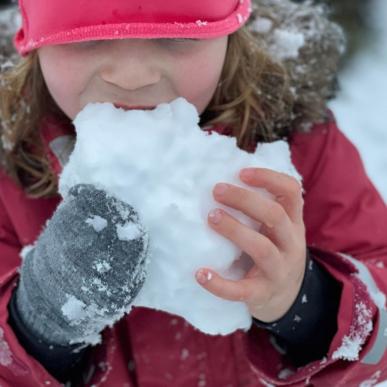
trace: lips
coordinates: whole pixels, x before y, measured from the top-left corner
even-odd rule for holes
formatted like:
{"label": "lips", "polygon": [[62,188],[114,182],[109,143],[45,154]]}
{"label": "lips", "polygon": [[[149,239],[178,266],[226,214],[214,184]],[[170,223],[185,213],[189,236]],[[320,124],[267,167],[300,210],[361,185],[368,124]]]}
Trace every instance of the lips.
{"label": "lips", "polygon": [[132,106],[120,103],[114,103],[114,106],[117,108],[122,109],[126,111],[131,110],[154,110],[155,108],[155,106],[150,106],[138,105]]}

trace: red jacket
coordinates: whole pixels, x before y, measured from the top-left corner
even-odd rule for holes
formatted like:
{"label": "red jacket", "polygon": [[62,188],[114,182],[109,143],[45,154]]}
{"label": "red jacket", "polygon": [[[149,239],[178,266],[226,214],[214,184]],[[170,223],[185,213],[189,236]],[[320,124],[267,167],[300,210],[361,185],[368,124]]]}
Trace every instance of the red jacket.
{"label": "red jacket", "polygon": [[[387,207],[367,177],[357,152],[332,121],[328,124],[318,125],[309,134],[295,134],[290,144],[294,163],[304,179],[305,199],[304,219],[307,231],[307,242],[317,259],[343,287],[338,317],[338,329],[326,358],[297,369],[285,379],[277,377],[282,370],[290,368],[288,359],[274,348],[266,331],[253,327],[247,332],[238,331],[228,336],[208,336],[196,330],[179,317],[143,308],[135,309],[111,329],[105,330],[103,343],[93,349],[89,365],[85,371],[85,385],[141,387],[174,386],[190,387],[263,386],[359,386],[365,380],[379,382],[387,379],[387,355],[386,351],[387,319],[385,295],[387,291]],[[7,306],[18,277],[19,253],[22,247],[33,243],[61,199],[30,199],[4,173],[0,173],[0,385],[4,387],[55,386],[60,385],[35,359],[29,356],[21,346],[7,322]],[[51,125],[45,138],[49,142],[66,129]],[[345,348],[352,349],[352,355],[345,359]],[[356,258],[356,266],[344,254]]]}

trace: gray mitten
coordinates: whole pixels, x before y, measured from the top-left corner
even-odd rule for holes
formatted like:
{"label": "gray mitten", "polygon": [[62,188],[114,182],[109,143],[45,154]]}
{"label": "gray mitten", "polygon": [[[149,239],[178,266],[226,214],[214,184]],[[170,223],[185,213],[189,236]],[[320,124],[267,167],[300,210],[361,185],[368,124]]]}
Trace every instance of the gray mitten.
{"label": "gray mitten", "polygon": [[144,283],[146,273],[145,269],[148,250],[148,236],[139,221],[137,213],[131,206],[90,185],[77,185],[70,190],[67,198],[60,204],[32,249],[26,256],[22,265],[19,285],[16,296],[16,302],[20,316],[33,333],[44,340],[54,344],[66,345],[74,343],[87,343],[94,344],[100,341],[100,332],[107,326],[111,326],[130,310],[132,301]]}

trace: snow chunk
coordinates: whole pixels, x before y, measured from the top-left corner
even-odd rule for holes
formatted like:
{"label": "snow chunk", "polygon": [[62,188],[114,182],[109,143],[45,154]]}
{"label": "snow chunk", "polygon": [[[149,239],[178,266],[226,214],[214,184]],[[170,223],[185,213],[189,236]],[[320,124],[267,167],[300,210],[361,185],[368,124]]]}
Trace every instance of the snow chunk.
{"label": "snow chunk", "polygon": [[301,322],[302,320],[302,319],[299,315],[295,315],[293,321],[297,322]]}
{"label": "snow chunk", "polygon": [[278,373],[278,378],[282,380],[286,380],[287,379],[296,372],[288,368],[286,368],[282,370]]}
{"label": "snow chunk", "polygon": [[103,262],[99,262],[95,263],[95,267],[98,272],[102,274],[107,272],[111,269],[111,265],[106,261],[101,261]]}
{"label": "snow chunk", "polygon": [[[252,319],[245,303],[227,301],[214,296],[202,288],[195,279],[197,269],[207,267],[230,279],[241,279],[251,267],[252,261],[248,256],[244,256],[238,247],[208,227],[207,217],[210,210],[217,207],[226,208],[213,200],[212,189],[217,182],[225,182],[253,190],[267,198],[272,198],[265,190],[252,188],[242,183],[238,176],[241,169],[247,167],[264,167],[290,175],[301,181],[300,177],[291,162],[289,146],[283,141],[259,145],[254,155],[243,151],[236,146],[236,139],[202,130],[198,125],[200,119],[195,107],[181,98],[167,104],[162,104],[150,111],[116,109],[112,104],[89,104],[75,119],[77,134],[75,147],[60,177],[60,192],[65,199],[69,189],[76,184],[92,184],[132,206],[138,212],[139,222],[149,234],[149,261],[147,278],[142,289],[135,299],[133,305],[157,309],[181,316],[203,332],[211,334],[229,334],[238,329],[249,329]],[[258,231],[260,225],[238,211],[227,208],[227,211],[240,221]],[[136,238],[137,231],[132,224],[116,230],[121,237]]]}
{"label": "snow chunk", "polygon": [[10,7],[8,8],[2,8],[0,14],[0,24],[3,30],[2,32],[3,34],[12,35],[17,32],[18,28],[22,27],[21,26],[21,18],[19,13],[16,7]]}
{"label": "snow chunk", "polygon": [[252,30],[258,33],[265,34],[269,32],[272,28],[273,27],[273,23],[270,19],[263,17],[259,17],[255,20],[254,20],[250,27]]}
{"label": "snow chunk", "polygon": [[11,352],[9,346],[4,337],[4,332],[2,328],[0,328],[0,364],[5,367],[7,367],[11,365],[13,361]]}
{"label": "snow chunk", "polygon": [[85,222],[94,228],[95,231],[98,232],[102,231],[105,227],[106,228],[108,223],[107,220],[97,215],[95,215],[91,218],[88,218]]}
{"label": "snow chunk", "polygon": [[272,384],[261,378],[259,380],[263,386],[264,385],[266,387],[274,387],[276,386]]}
{"label": "snow chunk", "polygon": [[23,261],[24,260],[25,260],[28,254],[34,249],[34,245],[28,245],[23,247],[20,253],[20,255]]}
{"label": "snow chunk", "polygon": [[273,35],[273,42],[270,48],[270,52],[276,59],[281,61],[284,60],[298,57],[299,50],[304,46],[305,42],[305,38],[303,34],[299,32],[277,29]]}
{"label": "snow chunk", "polygon": [[378,381],[381,375],[381,371],[379,370],[378,370],[368,379],[359,384],[359,387],[371,387],[375,386],[375,385]]}
{"label": "snow chunk", "polygon": [[69,344],[79,343],[95,345],[101,343],[101,335],[97,332],[101,332],[106,326],[111,326],[127,312],[129,311],[122,309],[118,309],[116,314],[111,317],[106,317],[106,308],[102,308],[93,303],[87,305],[73,295],[67,294],[67,300],[61,309],[63,315],[69,322],[70,326],[78,326],[81,322],[88,321],[87,325],[83,327],[83,331],[80,333],[80,337],[73,337]]}
{"label": "snow chunk", "polygon": [[4,72],[14,67],[15,63],[13,61],[9,60],[6,61],[1,63],[0,66],[0,72]]}
{"label": "snow chunk", "polygon": [[345,254],[340,255],[352,263],[356,268],[358,272],[354,275],[363,283],[364,283],[370,296],[375,304],[380,309],[386,309],[386,295],[380,290],[378,288],[371,274],[366,266],[361,262],[350,256]]}
{"label": "snow chunk", "polygon": [[332,354],[332,359],[342,359],[350,361],[355,361],[359,359],[359,354],[364,343],[366,339],[369,335],[373,328],[373,324],[371,319],[372,315],[371,311],[367,308],[365,304],[362,302],[356,305],[356,310],[357,320],[353,326],[351,326],[349,336],[344,336],[341,346]]}
{"label": "snow chunk", "polygon": [[143,235],[144,231],[141,228],[139,224],[136,224],[132,222],[129,222],[123,225],[118,225],[116,226],[118,238],[123,241],[129,241],[134,240],[139,238]]}
{"label": "snow chunk", "polygon": [[189,350],[185,348],[183,348],[181,352],[181,360],[186,360],[189,356]]}
{"label": "snow chunk", "polygon": [[68,318],[69,320],[74,321],[79,321],[83,319],[86,315],[85,313],[85,309],[86,305],[81,301],[75,297],[71,295],[68,295],[68,299],[61,309],[64,316]]}
{"label": "snow chunk", "polygon": [[205,26],[209,23],[206,21],[198,20],[195,22],[197,26],[201,27],[204,26]]}
{"label": "snow chunk", "polygon": [[107,285],[103,284],[101,280],[98,278],[94,278],[92,281],[93,284],[97,286],[98,290],[98,291],[103,292],[105,292],[107,289]]}

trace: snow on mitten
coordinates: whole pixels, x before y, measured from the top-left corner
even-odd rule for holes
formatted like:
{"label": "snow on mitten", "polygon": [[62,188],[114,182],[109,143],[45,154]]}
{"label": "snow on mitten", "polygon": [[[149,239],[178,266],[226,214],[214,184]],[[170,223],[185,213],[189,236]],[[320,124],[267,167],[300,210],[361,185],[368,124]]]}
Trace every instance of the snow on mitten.
{"label": "snow on mitten", "polygon": [[148,236],[139,221],[137,212],[129,205],[90,185],[81,184],[72,188],[67,198],[60,204],[32,249],[27,253],[22,265],[20,280],[16,296],[16,304],[23,321],[35,335],[53,344],[66,345],[76,343],[86,343],[95,344],[100,341],[100,332],[107,326],[111,326],[130,310],[132,301],[143,285],[145,278],[145,268],[148,249]]}

